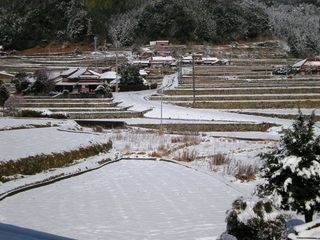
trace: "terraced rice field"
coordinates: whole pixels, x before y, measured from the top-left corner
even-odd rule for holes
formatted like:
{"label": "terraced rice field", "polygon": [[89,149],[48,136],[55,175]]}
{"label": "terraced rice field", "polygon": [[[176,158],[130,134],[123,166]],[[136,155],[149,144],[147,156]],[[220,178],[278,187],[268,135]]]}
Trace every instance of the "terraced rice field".
{"label": "terraced rice field", "polygon": [[128,110],[131,107],[118,107],[119,102],[115,102],[110,98],[100,98],[88,99],[63,99],[45,98],[29,97],[25,97],[24,102],[20,104],[18,109],[21,110],[45,111],[49,111],[55,113],[63,114],[67,116],[72,119],[84,119],[107,118],[132,118],[143,117],[143,112],[133,111]]}
{"label": "terraced rice field", "polygon": [[[272,71],[277,68],[296,61],[296,59],[278,59],[232,59],[233,65],[227,66],[211,66],[197,65],[195,68],[195,92],[193,89],[193,72],[183,76],[178,88],[165,91],[165,96],[152,96],[150,100],[162,101],[180,106],[208,109],[234,110],[249,109],[294,109],[298,108],[311,109],[320,108],[320,74],[301,74],[286,76],[273,75]],[[195,94],[195,103],[192,95]]]}

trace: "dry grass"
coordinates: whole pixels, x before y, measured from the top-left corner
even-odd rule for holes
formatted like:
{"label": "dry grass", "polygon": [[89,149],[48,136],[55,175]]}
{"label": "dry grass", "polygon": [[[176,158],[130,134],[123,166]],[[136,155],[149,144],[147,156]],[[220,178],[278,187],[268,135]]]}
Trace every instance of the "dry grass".
{"label": "dry grass", "polygon": [[95,126],[93,129],[94,132],[101,133],[105,130],[104,129],[102,126]]}
{"label": "dry grass", "polygon": [[209,169],[216,172],[217,166],[228,165],[230,164],[231,160],[231,158],[225,154],[221,153],[218,153],[212,156],[208,159]]}
{"label": "dry grass", "polygon": [[226,165],[225,170],[225,171],[228,175],[232,175],[238,179],[242,181],[252,181],[256,179],[256,176],[259,170],[259,169],[257,166],[249,165],[244,164],[239,161],[238,161],[234,164],[230,164]]}
{"label": "dry grass", "polygon": [[193,149],[185,148],[187,149],[183,149],[182,152],[180,152],[176,155],[174,159],[178,161],[187,162],[191,162],[197,159],[198,155],[197,151]]}
{"label": "dry grass", "polygon": [[271,109],[278,109],[283,108],[287,109],[298,108],[319,108],[320,106],[320,100],[316,99],[318,100],[307,100],[303,101],[299,100],[295,101],[287,101],[271,102],[273,101],[267,102],[258,102],[260,101],[252,102],[239,102],[235,101],[229,102],[197,102],[194,106],[192,103],[188,102],[181,102],[175,103],[175,105],[182,106],[192,107],[204,109]]}
{"label": "dry grass", "polygon": [[[191,124],[188,125],[184,124],[165,124],[163,125],[167,130],[169,132],[190,133],[190,128],[191,128],[196,132],[194,133],[203,132],[214,132],[245,131],[265,131],[272,127],[276,126],[277,125],[266,123],[262,124]],[[141,125],[136,125],[143,128],[157,129],[161,126],[154,124],[145,124]],[[178,142],[181,138],[176,138],[172,141],[174,141]]]}
{"label": "dry grass", "polygon": [[166,146],[162,145],[158,147],[157,150],[153,151],[150,155],[151,157],[155,157],[159,158],[168,156],[170,153],[170,151],[169,146]]}
{"label": "dry grass", "polygon": [[172,138],[171,141],[173,143],[179,143],[197,145],[201,143],[201,138],[197,135],[185,135],[181,136],[177,136]]}

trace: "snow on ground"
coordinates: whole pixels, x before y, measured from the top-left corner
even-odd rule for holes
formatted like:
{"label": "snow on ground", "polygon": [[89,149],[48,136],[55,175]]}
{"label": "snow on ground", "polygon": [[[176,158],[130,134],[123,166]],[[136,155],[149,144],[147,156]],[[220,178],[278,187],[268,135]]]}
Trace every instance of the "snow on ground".
{"label": "snow on ground", "polygon": [[40,125],[44,126],[47,125],[49,126],[59,124],[63,122],[64,121],[59,120],[49,119],[40,119],[14,118],[10,118],[4,117],[6,118],[0,118],[0,130],[3,130],[15,128],[19,128],[28,127],[34,125]]}
{"label": "snow on ground", "polygon": [[104,143],[108,141],[107,137],[100,135],[77,133],[64,131],[60,131],[57,127],[52,127],[50,128],[28,129],[9,131],[0,131],[0,153],[1,151],[0,161],[4,161],[13,160],[43,153],[45,154],[49,154],[53,152],[61,152],[76,149],[82,146],[86,146],[90,145],[94,143]]}
{"label": "snow on ground", "polygon": [[211,121],[230,121],[245,122],[258,123],[267,122],[274,123],[286,126],[290,126],[293,121],[282,119],[277,119],[266,117],[253,116],[228,112],[220,110],[206,109],[196,109],[176,106],[169,104],[163,104],[159,101],[148,101],[147,99],[150,95],[157,93],[153,90],[146,91],[135,92],[119,93],[114,93],[114,98],[116,102],[122,102],[121,105],[125,106],[134,105],[130,110],[138,111],[142,111],[151,110],[145,114],[145,117],[152,118],[161,118],[161,107],[162,109],[162,114],[163,118],[172,119],[204,120]]}
{"label": "snow on ground", "polygon": [[[230,111],[244,112],[253,113],[259,113],[272,114],[276,114],[293,115],[297,115],[298,113],[298,109],[235,109]],[[314,110],[316,115],[320,115],[320,109],[300,109],[303,114],[311,114]]]}
{"label": "snow on ground", "polygon": [[162,92],[164,92],[162,91],[173,89],[178,87],[179,85],[178,78],[178,74],[176,73],[177,74],[170,75],[166,75],[163,80],[162,83],[162,84],[159,90],[157,91]]}
{"label": "snow on ground", "polygon": [[140,161],[129,160],[112,164],[99,170],[51,185],[19,194],[9,198],[0,203],[0,221],[40,231],[78,239],[207,239],[214,239],[225,230],[225,211],[230,208],[232,201],[241,194],[230,186],[226,185],[215,177],[178,165],[166,162]]}
{"label": "snow on ground", "polygon": [[[146,124],[160,124],[162,119],[158,118],[118,118],[116,119],[91,119],[88,121],[109,121],[114,122],[121,121],[125,122],[129,125]],[[232,121],[234,122],[228,121],[214,121],[202,120],[196,119],[198,120],[189,119],[191,120],[185,119],[171,119],[163,118],[162,121],[163,124],[215,124],[213,123],[220,124],[224,124],[237,123],[237,121]]]}

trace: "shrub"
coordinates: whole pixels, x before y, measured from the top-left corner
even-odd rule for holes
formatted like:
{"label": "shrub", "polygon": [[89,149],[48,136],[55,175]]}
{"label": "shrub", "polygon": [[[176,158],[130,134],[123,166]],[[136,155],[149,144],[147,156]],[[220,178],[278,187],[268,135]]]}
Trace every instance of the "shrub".
{"label": "shrub", "polygon": [[113,97],[112,93],[111,88],[106,85],[99,85],[95,90],[95,94],[100,95],[107,98],[111,98]]}
{"label": "shrub", "polygon": [[5,103],[10,96],[10,92],[9,91],[3,83],[0,87],[0,106],[4,106]]}
{"label": "shrub", "polygon": [[82,147],[78,149],[66,152],[60,153],[54,153],[47,155],[43,154],[22,158],[18,160],[13,160],[5,162],[0,162],[0,179],[4,178],[5,176],[9,176],[19,174],[28,175],[32,175],[49,169],[63,167],[69,164],[71,164],[76,160],[87,158],[109,150],[112,148],[112,142],[111,141],[101,144],[95,144],[90,146]]}
{"label": "shrub", "polygon": [[266,201],[262,200],[256,203],[251,201],[246,201],[241,198],[233,202],[232,208],[227,214],[227,233],[235,236],[239,240],[255,239],[264,240],[269,240],[274,239],[281,240],[285,240],[287,235],[286,228],[286,216],[278,212],[270,201]]}
{"label": "shrub", "polygon": [[68,117],[67,115],[60,113],[44,114],[43,112],[31,110],[25,109],[26,110],[22,110],[17,113],[16,114],[17,117],[23,117],[40,118],[45,118],[62,119],[67,119]]}

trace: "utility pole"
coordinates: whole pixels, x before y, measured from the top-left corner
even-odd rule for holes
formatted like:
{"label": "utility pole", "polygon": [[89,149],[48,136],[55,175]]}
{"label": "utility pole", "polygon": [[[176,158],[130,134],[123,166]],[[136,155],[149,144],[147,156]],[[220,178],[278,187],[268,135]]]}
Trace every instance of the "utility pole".
{"label": "utility pole", "polygon": [[94,39],[94,47],[95,51],[94,49],[95,53],[94,52],[95,60],[95,66],[97,72],[97,55],[96,57],[97,53],[97,43],[98,37],[95,36]]}
{"label": "utility pole", "polygon": [[118,77],[118,42],[117,40],[115,44],[116,50],[116,87],[115,91],[118,92],[119,92]]}
{"label": "utility pole", "polygon": [[160,132],[162,135],[163,127],[163,91],[161,94],[161,117],[160,128]]}
{"label": "utility pole", "polygon": [[178,58],[178,83],[181,84],[182,82],[182,60],[180,56]]}
{"label": "utility pole", "polygon": [[192,58],[193,72],[193,107],[195,107],[196,100],[195,99],[195,58],[194,54],[192,54]]}

